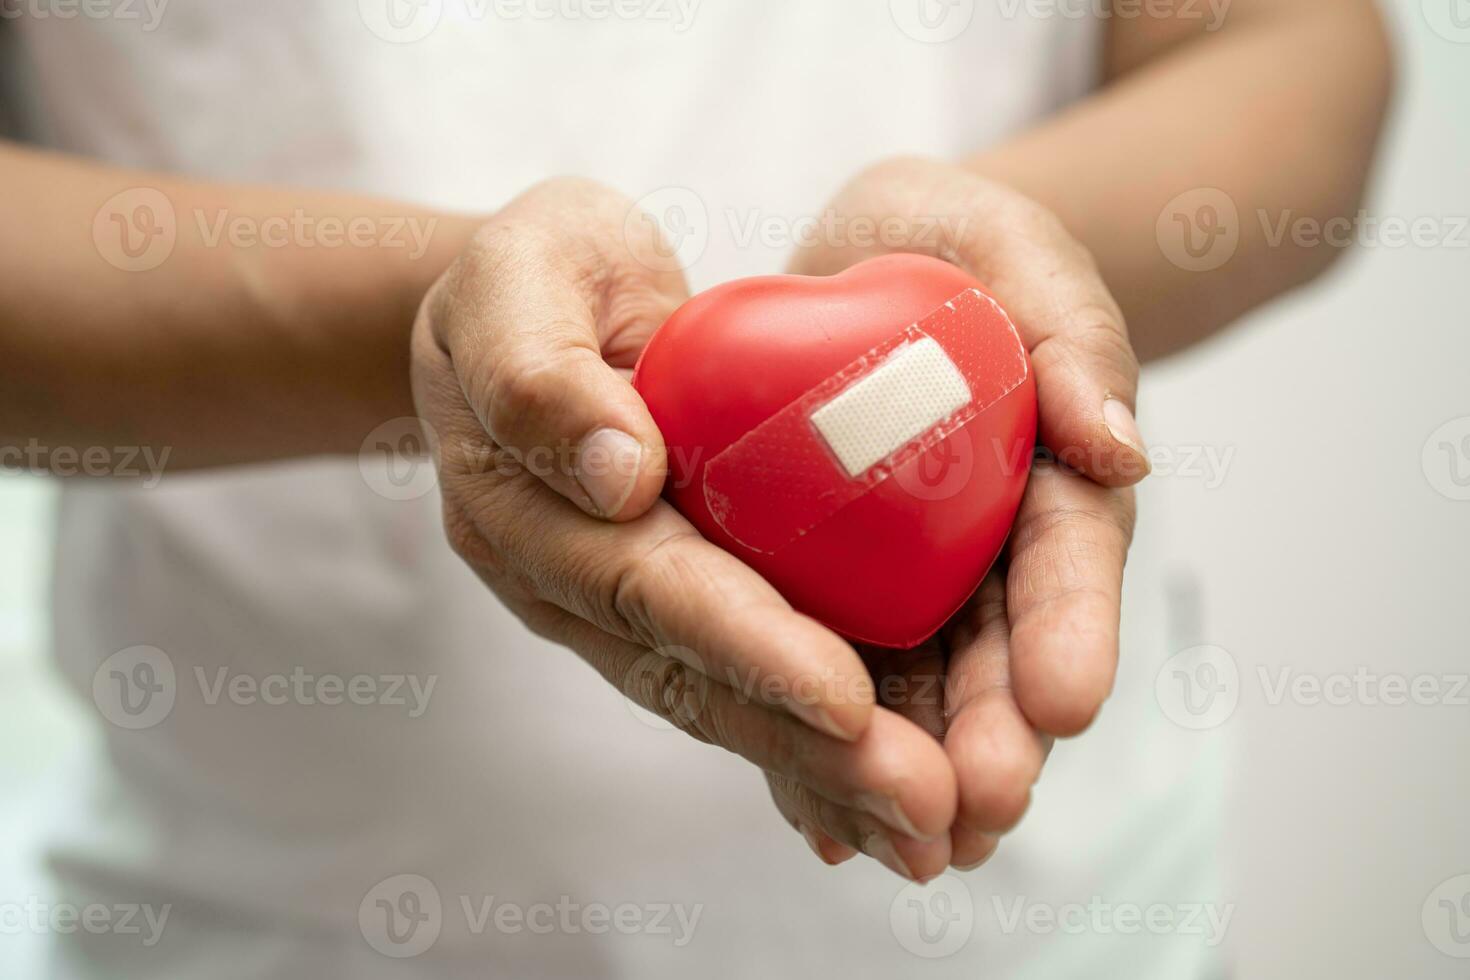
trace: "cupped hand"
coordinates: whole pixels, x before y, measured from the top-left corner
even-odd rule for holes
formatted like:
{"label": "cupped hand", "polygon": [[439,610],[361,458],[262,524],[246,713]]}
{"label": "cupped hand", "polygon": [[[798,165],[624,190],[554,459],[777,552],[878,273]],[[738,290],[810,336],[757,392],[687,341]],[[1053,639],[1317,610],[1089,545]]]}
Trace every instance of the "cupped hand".
{"label": "cupped hand", "polygon": [[561,179],[536,186],[497,213],[424,299],[412,336],[414,400],[434,447],[447,533],[457,553],[530,629],[574,649],[623,693],[689,734],[744,756],[805,799],[826,801],[863,822],[867,849],[897,869],[941,870],[949,861],[949,834],[957,801],[953,769],[942,748],[914,722],[876,704],[870,677],[854,648],[826,628],[796,612],[757,573],[705,540],[659,496],[665,474],[665,449],[656,426],[626,376],[653,330],[686,298],[686,286],[654,224],[621,196],[588,181]]}
{"label": "cupped hand", "polygon": [[[895,250],[933,255],[961,266],[985,284],[1014,320],[1032,359],[1039,401],[1039,453],[1005,551],[975,596],[932,640],[912,652],[866,650],[880,700],[942,742],[958,782],[959,806],[950,837],[952,863],[962,869],[979,865],[995,850],[998,837],[1021,820],[1054,737],[1077,735],[1091,723],[1111,689],[1117,660],[1122,574],[1135,518],[1132,485],[1149,473],[1147,453],[1133,418],[1138,369],[1122,316],[1089,254],[1046,209],[1016,192],[959,167],[913,158],[882,163],[856,178],[831,204],[833,238],[808,244],[794,256],[792,273],[832,275],[864,259]],[[815,841],[813,846],[826,861],[845,860],[862,838],[859,817],[773,777],[770,782],[779,809]]]}

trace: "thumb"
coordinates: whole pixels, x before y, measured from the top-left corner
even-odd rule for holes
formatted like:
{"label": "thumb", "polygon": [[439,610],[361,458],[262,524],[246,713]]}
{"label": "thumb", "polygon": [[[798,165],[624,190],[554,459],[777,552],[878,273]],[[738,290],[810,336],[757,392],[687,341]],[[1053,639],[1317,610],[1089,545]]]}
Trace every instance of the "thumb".
{"label": "thumb", "polygon": [[984,223],[960,251],[1013,319],[1029,351],[1037,383],[1039,440],[1065,464],[1109,488],[1131,486],[1147,476],[1152,466],[1135,415],[1140,364],[1130,344],[1123,315],[1101,277],[1094,259],[1052,214],[1037,206],[1008,194],[997,211],[1002,220]]}
{"label": "thumb", "polygon": [[[1137,483],[1149,474],[1152,463],[1135,417],[1138,367],[1124,332],[1097,313],[1090,318],[1083,317],[1045,336],[1030,350],[1037,383],[1039,439],[1062,462],[1107,487],[1125,487]],[[1026,315],[1024,307],[1017,320]]]}
{"label": "thumb", "polygon": [[687,296],[682,276],[641,262],[623,222],[629,208],[624,198],[587,181],[559,180],[540,185],[510,204],[478,234],[475,245],[449,273],[433,301],[435,334],[454,366],[466,400],[495,445],[524,468],[591,515],[615,521],[632,520],[647,511],[659,497],[667,470],[664,442],[643,401],[622,371],[652,333]]}

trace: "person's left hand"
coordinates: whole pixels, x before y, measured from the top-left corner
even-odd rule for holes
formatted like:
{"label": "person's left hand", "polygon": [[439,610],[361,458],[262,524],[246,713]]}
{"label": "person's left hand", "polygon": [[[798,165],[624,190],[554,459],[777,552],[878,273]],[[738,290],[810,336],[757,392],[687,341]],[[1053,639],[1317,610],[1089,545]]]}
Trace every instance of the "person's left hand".
{"label": "person's left hand", "polygon": [[[959,811],[951,832],[952,864],[964,870],[978,866],[994,852],[999,836],[1021,820],[1054,737],[1076,735],[1088,727],[1111,690],[1117,657],[1122,572],[1135,518],[1132,485],[1149,473],[1147,454],[1133,418],[1138,369],[1121,314],[1088,253],[1046,209],[1017,192],[958,167],[912,158],[881,163],[855,179],[830,206],[845,240],[814,242],[797,253],[790,272],[830,276],[866,258],[892,251],[921,252],[956,263],[977,277],[1011,315],[1031,356],[1037,383],[1040,445],[1052,458],[1035,463],[1007,547],[973,598],[935,637],[912,652],[864,649],[881,700],[942,740],[959,782]],[[862,843],[857,816],[776,776],[767,777],[777,806],[829,864],[847,860]],[[864,239],[864,227],[883,232]]]}

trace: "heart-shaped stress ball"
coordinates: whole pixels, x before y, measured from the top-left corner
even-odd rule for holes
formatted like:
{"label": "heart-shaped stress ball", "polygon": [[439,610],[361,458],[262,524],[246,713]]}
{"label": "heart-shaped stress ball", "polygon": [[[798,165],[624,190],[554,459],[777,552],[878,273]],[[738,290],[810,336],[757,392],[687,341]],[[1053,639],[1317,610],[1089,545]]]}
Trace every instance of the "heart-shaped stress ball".
{"label": "heart-shaped stress ball", "polygon": [[854,640],[905,649],[930,637],[972,594],[1005,543],[1027,480],[1036,431],[1035,389],[1025,348],[1009,318],[978,282],[952,264],[921,256],[897,255],[868,260],[832,278],[773,276],[734,281],[699,295],[683,306],[651,337],[632,382],[646,402],[669,450],[668,498],[707,538],[737,556],[772,583],[795,607]]}

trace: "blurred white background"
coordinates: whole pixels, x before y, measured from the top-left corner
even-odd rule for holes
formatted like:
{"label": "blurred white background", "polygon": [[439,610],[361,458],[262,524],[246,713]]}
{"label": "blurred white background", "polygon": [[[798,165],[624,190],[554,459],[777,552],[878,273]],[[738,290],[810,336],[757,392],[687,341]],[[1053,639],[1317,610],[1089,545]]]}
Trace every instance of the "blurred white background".
{"label": "blurred white background", "polygon": [[[1380,222],[1427,220],[1438,243],[1395,246],[1380,238],[1356,249],[1325,281],[1249,320],[1221,340],[1151,371],[1144,393],[1144,429],[1157,448],[1207,447],[1229,462],[1216,481],[1159,475],[1180,536],[1169,550],[1191,555],[1203,601],[1190,631],[1229,652],[1237,707],[1217,726],[1234,742],[1235,774],[1228,814],[1232,957],[1240,977],[1467,977],[1470,958],[1470,883],[1450,880],[1470,873],[1470,687],[1459,687],[1470,666],[1470,302],[1470,1],[1402,0],[1393,6],[1402,53],[1398,102],[1369,214]],[[89,717],[47,661],[46,595],[52,492],[45,480],[7,474],[0,481],[0,830],[11,845],[0,851],[0,901],[45,893],[35,843],[47,787],[89,736]],[[38,963],[5,935],[7,976],[32,976]],[[1433,703],[1389,705],[1400,682]]]}
{"label": "blurred white background", "polygon": [[[1398,101],[1369,214],[1382,221],[1429,219],[1445,243],[1429,247],[1368,244],[1349,255],[1323,282],[1245,322],[1226,337],[1154,372],[1146,392],[1146,433],[1154,443],[1236,449],[1227,477],[1212,491],[1191,480],[1170,480],[1180,542],[1204,577],[1204,636],[1229,651],[1239,667],[1239,706],[1227,722],[1235,763],[1227,857],[1237,909],[1229,940],[1241,977],[1470,977],[1470,959],[1450,958],[1430,942],[1458,924],[1460,956],[1470,956],[1470,901],[1452,910],[1430,895],[1445,880],[1470,871],[1470,688],[1447,697],[1470,671],[1470,447],[1470,84],[1470,4],[1459,3],[1461,29],[1451,30],[1454,0],[1405,0],[1392,5],[1401,48]],[[1288,695],[1273,705],[1282,677],[1353,675],[1361,667],[1380,678],[1339,705]],[[1371,704],[1394,694],[1388,675],[1439,686],[1442,704]],[[1470,889],[1462,882],[1450,888],[1458,902]]]}

